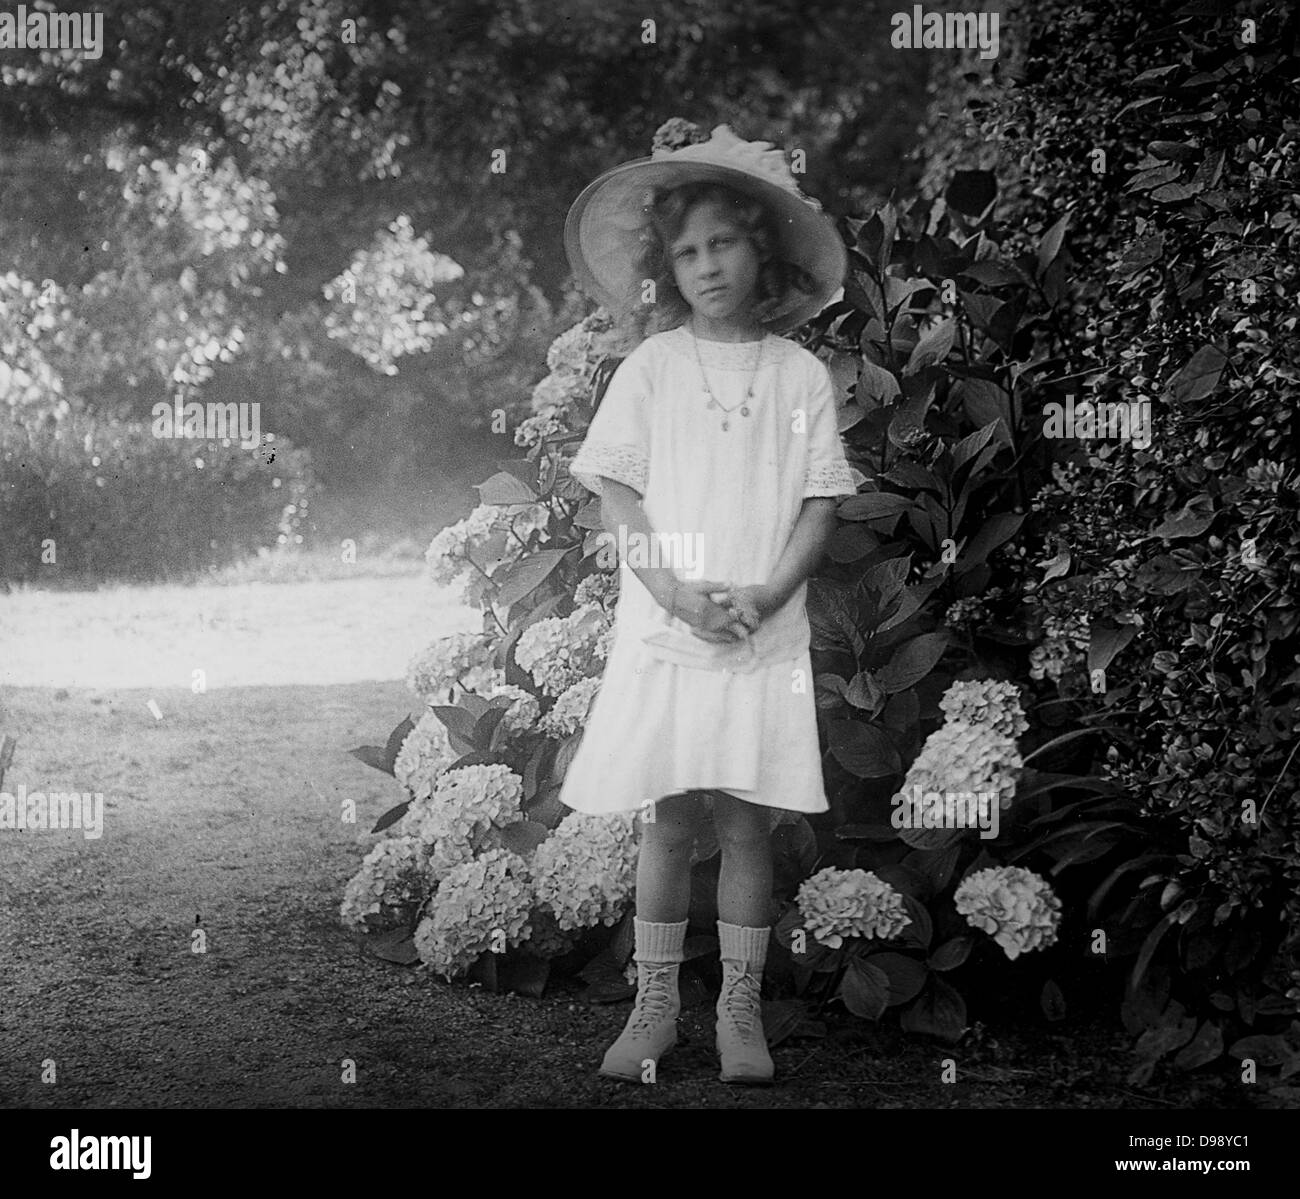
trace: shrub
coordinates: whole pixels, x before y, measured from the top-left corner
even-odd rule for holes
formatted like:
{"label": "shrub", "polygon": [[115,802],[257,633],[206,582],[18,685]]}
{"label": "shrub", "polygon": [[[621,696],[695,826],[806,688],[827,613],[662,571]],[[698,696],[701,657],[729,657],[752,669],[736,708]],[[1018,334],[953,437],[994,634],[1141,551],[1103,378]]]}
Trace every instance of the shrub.
{"label": "shrub", "polygon": [[1168,1053],[1188,1069],[1228,1053],[1282,1065],[1281,1078],[1300,1067],[1300,1053],[1281,1036],[1300,999],[1300,809],[1296,770],[1296,577],[1300,572],[1296,408],[1300,378],[1293,299],[1300,237],[1293,10],[1276,3],[1237,3],[1206,17],[1170,1],[1134,8],[1053,2],[1015,9],[1017,89],[982,93],[971,110],[1005,185],[998,218],[1010,247],[1055,221],[1063,206],[1072,214],[1054,327],[1070,361],[1066,377],[1033,397],[1036,421],[1052,401],[1150,404],[1151,445],[1091,438],[1056,443],[1053,475],[1037,500],[1033,523],[1044,537],[1044,573],[1026,590],[1047,638],[1038,662],[1041,676],[1082,720],[1130,725],[1106,752],[1106,772],[1139,807],[1145,825],[1169,853],[1155,860],[1140,852],[1113,893],[1128,904],[1100,910],[1102,928],[1127,939],[1140,930],[1124,1022],[1139,1039],[1138,1082]]}
{"label": "shrub", "polygon": [[294,540],[314,490],[308,457],[284,442],[254,450],[219,441],[155,438],[149,425],[71,414],[62,419],[13,415],[0,418],[0,543],[0,580],[105,579],[150,579],[186,574],[236,560],[265,545]]}

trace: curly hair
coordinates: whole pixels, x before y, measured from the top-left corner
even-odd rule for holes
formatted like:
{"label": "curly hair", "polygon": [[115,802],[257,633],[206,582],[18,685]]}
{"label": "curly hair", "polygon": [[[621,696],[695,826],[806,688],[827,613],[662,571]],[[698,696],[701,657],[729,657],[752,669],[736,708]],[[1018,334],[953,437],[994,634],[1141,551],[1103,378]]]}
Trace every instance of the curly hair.
{"label": "curly hair", "polygon": [[758,300],[754,315],[760,322],[775,314],[793,290],[811,295],[817,286],[808,271],[779,256],[780,236],[774,213],[761,202],[721,183],[701,182],[655,190],[645,209],[646,217],[637,264],[642,279],[654,283],[655,303],[643,306],[645,333],[675,328],[686,320],[692,310],[677,287],[668,249],[680,234],[692,209],[702,203],[715,202],[721,205],[754,247],[760,261],[757,283]]}

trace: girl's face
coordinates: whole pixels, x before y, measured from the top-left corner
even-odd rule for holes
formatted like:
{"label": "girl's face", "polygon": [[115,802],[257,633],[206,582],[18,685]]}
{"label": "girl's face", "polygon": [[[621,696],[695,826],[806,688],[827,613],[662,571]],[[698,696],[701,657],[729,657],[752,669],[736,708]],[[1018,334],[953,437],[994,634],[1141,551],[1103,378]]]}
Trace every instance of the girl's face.
{"label": "girl's face", "polygon": [[706,319],[708,324],[751,323],[753,310],[758,294],[757,285],[761,262],[754,245],[718,201],[702,201],[689,210],[680,233],[668,249],[678,290],[697,315]]}

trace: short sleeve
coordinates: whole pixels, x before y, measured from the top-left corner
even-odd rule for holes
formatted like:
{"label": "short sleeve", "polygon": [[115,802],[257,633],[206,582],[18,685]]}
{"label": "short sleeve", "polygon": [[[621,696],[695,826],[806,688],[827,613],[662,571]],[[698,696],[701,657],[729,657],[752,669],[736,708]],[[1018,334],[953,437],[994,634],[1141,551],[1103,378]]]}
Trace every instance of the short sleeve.
{"label": "short sleeve", "polygon": [[845,456],[842,441],[838,429],[837,410],[832,382],[828,370],[820,360],[813,359],[813,380],[810,390],[808,421],[809,444],[803,498],[846,496],[856,494],[857,488]]}
{"label": "short sleeve", "polygon": [[608,478],[627,485],[643,496],[646,490],[649,466],[649,423],[647,413],[650,388],[643,354],[634,351],[614,371],[604,395],[589,425],[585,439],[570,465],[570,474],[593,493],[601,494],[603,479]]}

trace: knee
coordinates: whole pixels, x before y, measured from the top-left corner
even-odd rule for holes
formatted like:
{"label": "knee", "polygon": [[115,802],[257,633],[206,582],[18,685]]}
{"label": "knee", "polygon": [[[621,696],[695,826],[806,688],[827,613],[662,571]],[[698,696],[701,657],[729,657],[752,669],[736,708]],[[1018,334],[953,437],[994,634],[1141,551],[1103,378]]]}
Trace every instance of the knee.
{"label": "knee", "polygon": [[751,805],[743,805],[743,810],[715,811],[716,836],[723,852],[752,853],[766,849],[770,844],[769,818],[765,809],[755,808]]}
{"label": "knee", "polygon": [[682,805],[675,805],[665,800],[645,809],[639,818],[643,821],[642,836],[644,841],[668,852],[689,851],[693,848],[697,832],[697,819],[695,813]]}

